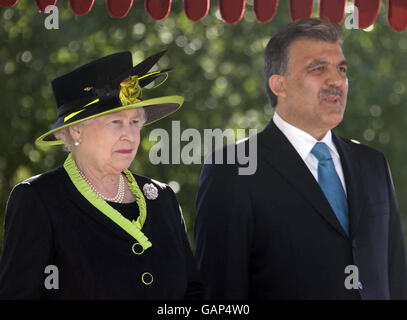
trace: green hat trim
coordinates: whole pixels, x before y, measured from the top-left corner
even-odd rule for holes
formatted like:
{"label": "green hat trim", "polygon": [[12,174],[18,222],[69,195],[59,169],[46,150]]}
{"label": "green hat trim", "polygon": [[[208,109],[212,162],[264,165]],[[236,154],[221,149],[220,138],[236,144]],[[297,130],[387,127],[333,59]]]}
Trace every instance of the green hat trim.
{"label": "green hat trim", "polygon": [[137,108],[156,108],[160,105],[165,104],[178,104],[178,107],[171,112],[150,121],[149,122],[147,118],[147,122],[143,125],[148,125],[157,121],[167,116],[172,113],[176,112],[182,105],[184,101],[184,98],[180,96],[166,96],[162,97],[154,98],[140,101],[134,104],[124,106],[120,106],[116,108],[109,109],[109,110],[86,117],[51,130],[42,135],[35,140],[35,144],[38,146],[50,146],[63,144],[63,140],[55,140],[49,141],[43,140],[48,136],[62,129],[85,121],[91,119],[104,115],[109,114],[120,111],[125,110]]}

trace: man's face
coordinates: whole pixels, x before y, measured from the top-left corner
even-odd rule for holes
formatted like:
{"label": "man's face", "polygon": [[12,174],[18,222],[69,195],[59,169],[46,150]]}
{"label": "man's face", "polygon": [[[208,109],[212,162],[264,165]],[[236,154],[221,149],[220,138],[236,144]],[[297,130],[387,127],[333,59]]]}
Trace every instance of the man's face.
{"label": "man's face", "polygon": [[342,120],[346,105],[348,89],[347,68],[346,61],[339,44],[305,39],[295,41],[289,48],[289,56],[287,73],[283,78],[285,90],[285,94],[284,101],[281,105],[281,113],[280,110],[280,103],[277,107],[277,111],[286,121],[318,138],[322,138],[327,131],[337,126]]}

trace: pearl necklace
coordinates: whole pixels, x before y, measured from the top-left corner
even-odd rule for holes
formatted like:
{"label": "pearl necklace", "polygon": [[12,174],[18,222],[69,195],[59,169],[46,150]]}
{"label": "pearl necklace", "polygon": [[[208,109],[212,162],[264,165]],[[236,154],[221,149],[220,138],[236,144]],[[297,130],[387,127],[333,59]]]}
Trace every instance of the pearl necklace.
{"label": "pearl necklace", "polygon": [[106,201],[122,203],[124,198],[124,193],[125,188],[124,179],[122,174],[120,174],[119,180],[118,191],[115,197],[111,198],[106,197],[99,193],[87,178],[78,167],[78,170],[82,178],[84,179],[95,194]]}

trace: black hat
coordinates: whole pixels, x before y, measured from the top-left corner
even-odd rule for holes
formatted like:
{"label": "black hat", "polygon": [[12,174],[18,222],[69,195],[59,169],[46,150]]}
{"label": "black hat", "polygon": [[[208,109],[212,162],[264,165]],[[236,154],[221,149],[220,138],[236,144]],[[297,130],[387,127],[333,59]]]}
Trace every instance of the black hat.
{"label": "black hat", "polygon": [[159,77],[166,75],[171,69],[153,72],[148,72],[166,51],[162,51],[146,59],[133,68],[131,52],[122,52],[106,56],[82,66],[67,74],[54,79],[51,84],[57,105],[57,121],[51,130],[42,135],[34,141],[38,145],[53,145],[62,144],[62,140],[57,140],[53,133],[59,130],[98,116],[123,110],[135,108],[144,108],[146,119],[145,125],[152,123],[176,111],[182,104],[184,100],[182,96],[166,96],[142,100],[141,96],[142,88],[146,86]]}

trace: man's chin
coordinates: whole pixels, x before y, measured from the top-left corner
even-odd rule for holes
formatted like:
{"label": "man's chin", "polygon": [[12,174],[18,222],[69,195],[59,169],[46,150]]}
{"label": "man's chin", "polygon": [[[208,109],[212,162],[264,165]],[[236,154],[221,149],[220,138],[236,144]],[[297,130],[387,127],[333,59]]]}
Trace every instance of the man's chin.
{"label": "man's chin", "polygon": [[334,116],[337,115],[337,116],[342,118],[345,110],[345,106],[344,106],[343,102],[339,101],[331,102],[333,101],[325,101],[323,100],[320,105],[322,107],[321,108],[320,112]]}
{"label": "man's chin", "polygon": [[342,122],[343,118],[343,113],[335,112],[325,115],[324,120],[324,121],[327,125],[329,127],[332,129],[339,125]]}

